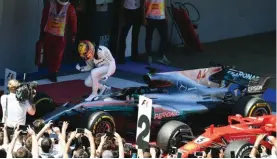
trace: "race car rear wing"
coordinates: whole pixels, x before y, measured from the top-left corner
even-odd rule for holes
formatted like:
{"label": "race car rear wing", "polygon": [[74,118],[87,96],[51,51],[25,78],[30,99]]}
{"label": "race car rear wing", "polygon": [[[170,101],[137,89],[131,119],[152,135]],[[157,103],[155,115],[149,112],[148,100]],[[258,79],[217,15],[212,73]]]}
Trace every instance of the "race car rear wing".
{"label": "race car rear wing", "polygon": [[248,73],[234,69],[227,69],[224,76],[224,80],[225,80],[231,83],[238,84],[239,86],[242,90],[247,89],[246,92],[248,94],[260,94],[264,92],[265,92],[268,87],[271,77],[264,77],[260,76],[250,73]]}
{"label": "race car rear wing", "polygon": [[253,79],[249,81],[247,88],[247,94],[257,94],[264,93],[267,89],[269,85],[271,77],[261,77],[257,79]]}

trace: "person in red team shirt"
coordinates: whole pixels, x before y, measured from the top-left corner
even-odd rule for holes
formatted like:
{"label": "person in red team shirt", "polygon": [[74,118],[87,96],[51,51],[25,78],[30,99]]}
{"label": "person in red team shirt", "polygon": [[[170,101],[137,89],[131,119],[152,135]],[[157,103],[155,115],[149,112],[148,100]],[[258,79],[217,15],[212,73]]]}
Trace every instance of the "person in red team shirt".
{"label": "person in red team shirt", "polygon": [[47,64],[49,74],[48,74],[47,78],[53,82],[57,82],[57,73],[59,70],[62,60],[64,51],[66,46],[66,28],[70,28],[70,35],[72,35],[72,43],[74,43],[77,32],[77,17],[75,9],[73,5],[69,3],[69,0],[50,0],[43,10],[41,22],[40,41],[42,41],[44,46],[43,45],[45,55],[45,59]]}

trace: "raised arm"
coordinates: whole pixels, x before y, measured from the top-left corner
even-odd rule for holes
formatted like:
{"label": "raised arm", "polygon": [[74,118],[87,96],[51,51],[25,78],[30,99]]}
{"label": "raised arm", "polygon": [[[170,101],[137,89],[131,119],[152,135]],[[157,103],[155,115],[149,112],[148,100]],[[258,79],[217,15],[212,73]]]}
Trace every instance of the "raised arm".
{"label": "raised arm", "polygon": [[116,139],[118,143],[118,147],[119,149],[118,150],[119,154],[119,158],[124,158],[124,149],[123,142],[121,136],[117,133],[116,132],[114,133],[115,139]]}
{"label": "raised arm", "polygon": [[18,126],[14,133],[13,138],[8,149],[7,154],[7,158],[13,158],[13,156],[12,155],[15,144],[16,141],[21,131],[21,130],[18,129]]}
{"label": "raised arm", "polygon": [[41,130],[36,136],[36,140],[38,141],[44,133],[44,132],[48,130],[53,123],[51,122],[53,121],[50,121],[46,124],[45,125]]}
{"label": "raised arm", "polygon": [[85,135],[88,139],[90,144],[90,158],[95,158],[95,151],[96,153],[95,148],[95,143],[94,138],[91,132],[92,131],[90,131],[86,129],[85,130]]}
{"label": "raised arm", "polygon": [[100,158],[102,153],[103,145],[105,144],[107,137],[106,133],[105,135],[101,136],[101,140],[99,145],[96,151],[96,154],[98,158]]}
{"label": "raised arm", "polygon": [[39,155],[38,142],[36,138],[36,135],[33,129],[29,126],[27,132],[28,130],[28,134],[31,135],[32,139],[32,153],[31,151],[32,155],[32,158],[38,158],[39,157],[38,153]]}
{"label": "raised arm", "polygon": [[76,131],[72,132],[71,131],[70,137],[67,142],[64,150],[63,157],[64,158],[68,158],[68,154],[70,147],[71,142],[72,142],[76,135]]}

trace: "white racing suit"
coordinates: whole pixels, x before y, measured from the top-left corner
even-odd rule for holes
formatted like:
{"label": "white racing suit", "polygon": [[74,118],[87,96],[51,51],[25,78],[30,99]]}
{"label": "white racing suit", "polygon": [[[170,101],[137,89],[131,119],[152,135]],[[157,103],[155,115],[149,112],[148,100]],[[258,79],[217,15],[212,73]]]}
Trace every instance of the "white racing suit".
{"label": "white racing suit", "polygon": [[80,71],[82,71],[83,72],[92,70],[91,71],[90,75],[86,78],[84,84],[88,87],[92,87],[92,94],[85,100],[87,101],[91,101],[96,97],[98,96],[98,90],[100,89],[100,93],[99,94],[102,94],[104,90],[108,87],[107,86],[100,84],[99,81],[104,78],[104,80],[107,80],[107,78],[114,74],[114,73],[116,69],[115,61],[110,51],[107,47],[103,46],[99,46],[98,50],[94,53],[98,55],[93,57],[95,59],[86,61],[86,66],[80,67]]}

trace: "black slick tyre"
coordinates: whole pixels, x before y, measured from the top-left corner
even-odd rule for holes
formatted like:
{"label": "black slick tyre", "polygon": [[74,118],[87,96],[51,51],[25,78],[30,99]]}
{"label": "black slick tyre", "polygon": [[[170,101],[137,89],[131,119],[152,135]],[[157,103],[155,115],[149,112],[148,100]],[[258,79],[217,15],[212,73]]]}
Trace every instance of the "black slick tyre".
{"label": "black slick tyre", "polygon": [[159,131],[157,135],[157,144],[163,151],[164,152],[169,152],[171,147],[180,147],[183,143],[183,139],[182,135],[192,135],[191,130],[190,132],[191,128],[188,125],[179,121],[172,120],[164,124]]}
{"label": "black slick tyre", "polygon": [[261,98],[253,96],[246,96],[240,98],[235,106],[235,108],[233,112],[233,114],[240,114],[244,116],[245,117],[249,117],[258,116],[267,115],[271,114],[271,108],[269,104]]}
{"label": "black slick tyre", "polygon": [[97,112],[95,112],[90,115],[88,119],[88,123],[87,127],[90,131],[91,129],[92,134],[97,135],[95,134],[109,132],[114,132],[115,130],[115,126],[116,126],[113,118],[109,113],[101,111]]}
{"label": "black slick tyre", "polygon": [[230,143],[229,143],[225,149],[224,154],[224,158],[249,158],[249,155],[253,147],[253,145],[248,142],[241,140],[236,140],[238,141],[234,141]]}

